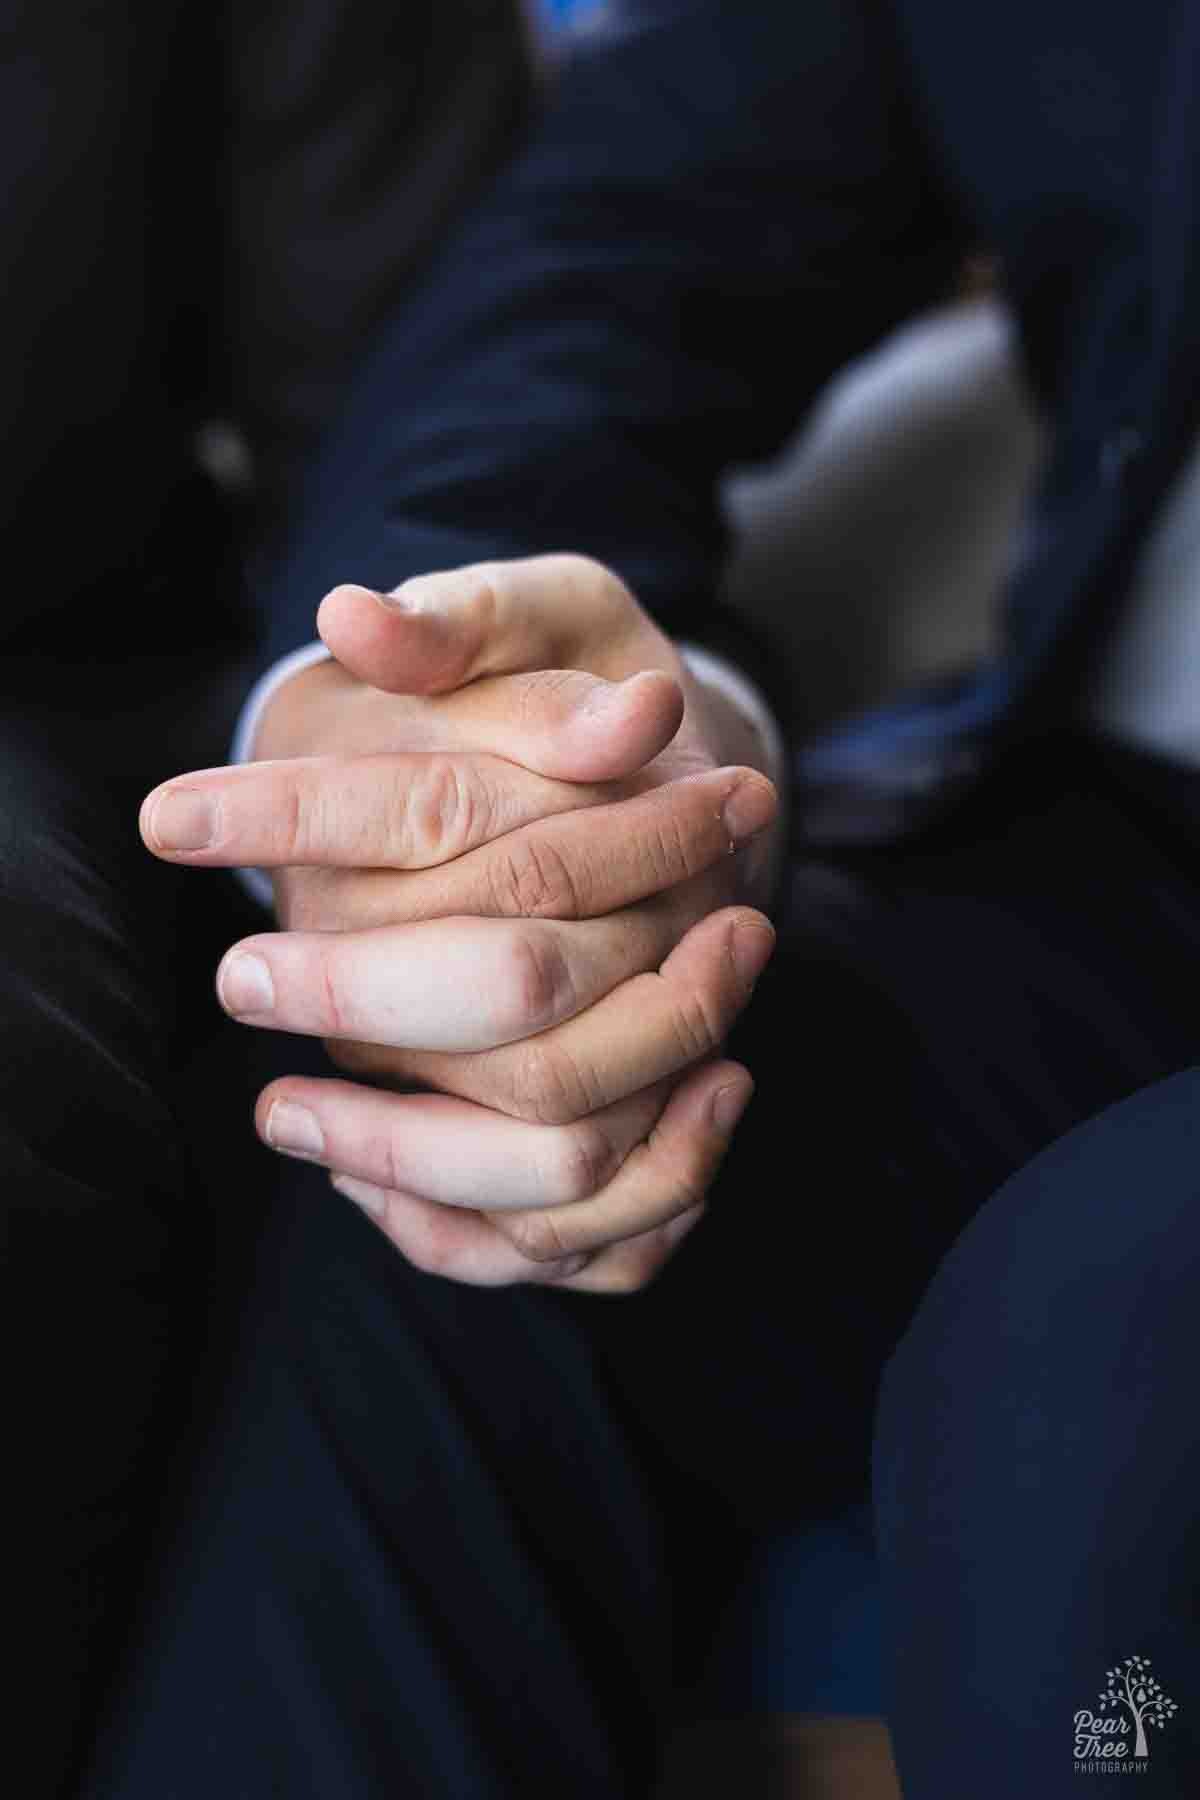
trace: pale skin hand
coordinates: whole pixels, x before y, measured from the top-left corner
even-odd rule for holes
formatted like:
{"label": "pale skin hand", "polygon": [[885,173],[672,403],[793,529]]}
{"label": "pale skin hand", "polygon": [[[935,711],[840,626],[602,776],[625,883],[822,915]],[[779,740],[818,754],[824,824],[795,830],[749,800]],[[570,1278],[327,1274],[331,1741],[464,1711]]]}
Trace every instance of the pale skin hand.
{"label": "pale skin hand", "polygon": [[399,590],[400,608],[362,589],[339,588],[323,602],[318,625],[338,661],[305,671],[282,688],[263,721],[256,750],[268,761],[181,777],[147,797],[141,827],[149,848],[177,863],[274,867],[281,932],[235,945],[219,973],[222,1002],[244,1022],[323,1036],[338,1064],[378,1085],[284,1078],[261,1096],[256,1119],[265,1141],[322,1162],[418,1267],[485,1285],[541,1279],[592,1291],[628,1291],[647,1282],[702,1212],[704,1196],[753,1085],[718,1049],[774,946],[769,920],[743,902],[760,876],[776,804],[754,732],[726,702],[695,684],[672,646],[613,577],[581,557],[548,557],[427,576]]}

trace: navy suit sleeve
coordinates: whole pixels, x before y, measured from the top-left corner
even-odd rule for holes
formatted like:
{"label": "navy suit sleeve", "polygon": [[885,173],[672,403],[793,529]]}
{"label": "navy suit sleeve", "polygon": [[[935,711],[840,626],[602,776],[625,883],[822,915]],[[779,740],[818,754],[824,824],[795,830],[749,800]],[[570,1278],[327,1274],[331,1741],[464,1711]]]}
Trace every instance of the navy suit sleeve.
{"label": "navy suit sleeve", "polygon": [[586,551],[613,566],[669,631],[727,647],[711,596],[724,545],[716,487],[723,467],[769,454],[796,424],[806,403],[839,365],[941,288],[960,245],[955,219],[921,146],[887,29],[865,0],[679,0],[631,7],[573,55],[530,139],[444,254],[414,300],[388,324],[310,488],[301,535],[262,594],[271,656],[311,637],[319,597],[340,579],[389,588],[411,574],[477,559],[563,549]]}

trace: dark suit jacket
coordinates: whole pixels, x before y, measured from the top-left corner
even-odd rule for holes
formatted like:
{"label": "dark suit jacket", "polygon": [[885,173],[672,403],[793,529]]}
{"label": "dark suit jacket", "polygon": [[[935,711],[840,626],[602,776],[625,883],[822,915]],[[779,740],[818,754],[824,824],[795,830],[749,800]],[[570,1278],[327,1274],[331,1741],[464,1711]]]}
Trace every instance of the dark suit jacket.
{"label": "dark suit jacket", "polygon": [[1200,6],[1185,0],[1011,0],[1005,5],[923,0],[646,0],[613,10],[613,23],[577,53],[549,114],[413,303],[387,325],[310,490],[303,531],[264,600],[270,654],[308,638],[318,597],[340,578],[390,586],[412,572],[475,558],[570,546],[609,561],[674,633],[732,641],[711,600],[723,540],[715,487],[723,467],[773,451],[831,372],[909,312],[943,293],[965,251],[985,245],[1001,258],[1034,388],[1056,428],[1056,451],[1037,500],[1009,597],[1007,651],[992,668],[853,729],[822,749],[825,768],[911,770],[914,794],[945,766],[967,779],[996,736],[1062,713],[1121,593],[1136,544],[1196,428],[1200,338],[1200,105]]}
{"label": "dark suit jacket", "polygon": [[108,642],[135,616],[138,639],[192,640],[226,597],[229,624],[238,598],[220,570],[230,545],[231,512],[196,469],[196,429],[214,417],[238,422],[255,453],[260,521],[284,507],[371,329],[400,302],[453,212],[510,149],[531,97],[531,60],[517,0],[242,0],[214,7],[195,0],[8,0],[0,20],[0,244],[0,412],[4,428],[0,513],[0,645],[31,632],[62,653],[92,622]]}

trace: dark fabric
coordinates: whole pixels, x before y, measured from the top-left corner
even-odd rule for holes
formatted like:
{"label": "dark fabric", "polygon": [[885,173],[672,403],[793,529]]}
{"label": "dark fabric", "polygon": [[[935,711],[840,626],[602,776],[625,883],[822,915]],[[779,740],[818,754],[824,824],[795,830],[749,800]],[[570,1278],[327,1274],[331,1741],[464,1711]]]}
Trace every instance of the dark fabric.
{"label": "dark fabric", "polygon": [[389,586],[413,572],[485,556],[573,547],[612,563],[673,632],[706,635],[721,531],[715,480],[722,467],[769,453],[840,364],[914,307],[941,295],[963,251],[980,243],[1000,257],[1033,384],[1054,429],[1055,447],[1010,588],[1005,653],[980,676],[906,703],[847,733],[825,757],[844,774],[913,758],[913,817],[948,792],[928,779],[929,753],[957,735],[976,754],[1004,719],[1032,727],[1061,710],[1124,592],[1133,550],[1195,430],[1196,318],[1200,279],[1196,82],[1200,11],[1174,1],[1066,0],[977,9],[935,0],[754,0],[631,0],[579,48],[546,120],[413,301],[388,324],[313,487],[293,551],[260,595],[273,652],[305,640],[324,589],[347,577]]}
{"label": "dark fabric", "polygon": [[232,566],[248,520],[196,465],[196,432],[207,420],[233,420],[246,434],[259,472],[255,538],[273,529],[372,325],[398,302],[454,212],[508,148],[530,99],[531,71],[518,0],[430,0],[393,7],[314,0],[275,5],[124,4],[114,0],[13,0],[0,27],[0,237],[6,250],[0,404],[7,431],[0,536],[5,572],[0,647],[66,626],[77,642],[221,643],[247,615]]}
{"label": "dark fabric", "polygon": [[[947,1258],[887,1374],[881,1416],[875,1487],[890,1667],[887,1699],[905,1791],[930,1800],[1008,1800],[1014,1789],[1046,1798],[1078,1792],[1080,1777],[1143,1777],[1149,1795],[1194,1795],[1200,1746],[1200,1436],[1195,1399],[1200,1231],[1200,1070],[1151,1086],[1068,1135],[1020,1172],[990,1201]],[[1132,1692],[1113,1686],[1134,1658]],[[1152,1700],[1139,1744],[1135,1709]]]}
{"label": "dark fabric", "polygon": [[227,336],[218,338],[224,404],[246,432],[255,459],[256,536],[274,535],[294,502],[298,482],[374,329],[401,301],[457,210],[507,154],[532,102],[532,63],[518,0],[426,0],[393,7],[312,0],[261,0],[229,9],[226,48],[229,99],[224,200],[228,215]]}
{"label": "dark fabric", "polygon": [[[1062,734],[1013,759],[962,828],[916,848],[794,867],[780,953],[733,1047],[750,1059],[760,1086],[704,1223],[662,1278],[642,1295],[614,1302],[534,1290],[480,1292],[415,1274],[317,1172],[257,1155],[241,1179],[218,1186],[218,1211],[257,1207],[277,1184],[238,1345],[226,1355],[209,1438],[194,1458],[87,1791],[96,1800],[373,1796],[381,1792],[463,1797],[647,1792],[659,1729],[682,1705],[746,1555],[767,1531],[829,1513],[864,1492],[877,1376],[947,1245],[992,1191],[1054,1138],[1118,1098],[1193,1062],[1200,1032],[1193,784],[1150,762]],[[1171,1480],[1164,1415],[1130,1382],[1122,1434],[1095,1448],[1095,1483],[1126,1478],[1143,1406],[1162,1452],[1147,1459],[1137,1505],[1162,1512],[1164,1533],[1141,1547],[1140,1577],[1154,1594],[1188,1556],[1159,1491]],[[1123,1644],[1125,1546],[1106,1540],[1085,1552],[1066,1530],[1066,1506],[1046,1503],[1037,1571],[1055,1554],[1091,1582],[1080,1630],[1102,1609]],[[304,1065],[305,1047],[255,1036],[242,1105],[265,1075]],[[991,1517],[985,1552],[1005,1566],[1016,1613],[1026,1582],[1024,1557]],[[909,1588],[890,1626],[904,1644],[943,1596]],[[1140,1319],[1140,1288],[1111,1283],[1104,1300],[1114,1334]],[[1022,1756],[1022,1723],[1013,1708],[1005,1743],[1033,1794],[1063,1791]],[[1065,1591],[1057,1638],[1074,1681],[1072,1596]],[[964,1309],[991,1304],[987,1265],[975,1269]],[[1064,1391],[1047,1377],[1045,1431],[1052,1437]],[[922,1393],[911,1391],[918,1457],[927,1452]],[[1050,1338],[1045,1358],[1075,1368],[1075,1351]],[[992,1404],[994,1365],[981,1361],[981,1405]],[[961,1616],[955,1595],[946,1595],[948,1643]],[[1173,1674],[1181,1690],[1188,1673],[1172,1639]],[[1181,1322],[1166,1342],[1182,1358]]]}
{"label": "dark fabric", "polygon": [[0,642],[5,647],[31,622],[67,619],[83,635],[96,627],[85,600],[103,595],[115,603],[104,619],[110,636],[152,596],[155,611],[137,620],[144,639],[170,629],[173,611],[199,599],[214,608],[222,532],[212,530],[212,496],[192,464],[190,434],[202,413],[207,368],[205,316],[215,237],[213,151],[218,109],[211,13],[177,0],[156,5],[80,4],[74,0],[16,0],[5,9],[0,45],[0,146],[3,152],[0,221],[5,266],[0,401],[6,436],[5,478],[0,498],[0,542],[5,570]]}
{"label": "dark fabric", "polygon": [[186,1305],[187,1234],[191,1180],[179,1124],[164,1082],[177,1016],[175,971],[182,935],[180,878],[143,855],[132,825],[137,811],[130,768],[120,766],[110,709],[120,689],[89,668],[68,698],[65,677],[8,662],[0,686],[0,1121],[0,1333],[4,1396],[3,1605],[12,1650],[5,1682],[4,1729],[11,1779],[31,1794],[58,1794],[88,1729],[129,1622],[171,1443],[178,1433],[183,1357],[194,1344],[197,1323]]}

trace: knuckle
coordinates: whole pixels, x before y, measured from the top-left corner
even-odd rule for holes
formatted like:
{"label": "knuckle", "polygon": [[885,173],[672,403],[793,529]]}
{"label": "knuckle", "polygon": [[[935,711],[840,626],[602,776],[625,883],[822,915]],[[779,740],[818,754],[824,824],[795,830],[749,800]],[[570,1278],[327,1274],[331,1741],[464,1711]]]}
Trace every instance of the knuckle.
{"label": "knuckle", "polygon": [[559,1048],[532,1040],[520,1046],[512,1057],[507,1082],[511,1111],[526,1121],[552,1125],[573,1123],[595,1109],[586,1090],[586,1084],[573,1058]]}
{"label": "knuckle", "polygon": [[458,758],[434,753],[427,758],[418,781],[399,790],[397,797],[400,812],[396,834],[409,862],[435,861],[461,854],[480,834],[487,835],[487,825],[483,813],[486,799],[481,783]]}
{"label": "knuckle", "polygon": [[577,552],[562,552],[555,557],[556,572],[572,597],[607,603],[612,606],[626,606],[632,597],[623,581],[606,565],[593,557]]}
{"label": "knuckle", "polygon": [[560,1204],[571,1204],[594,1197],[611,1179],[617,1160],[614,1147],[600,1127],[586,1121],[582,1121],[560,1131],[555,1138],[551,1166],[543,1184]]}
{"label": "knuckle", "polygon": [[689,831],[689,821],[680,808],[672,804],[658,816],[648,842],[648,852],[656,878],[664,886],[678,883],[688,879],[702,868],[705,859],[696,852],[694,827]]}
{"label": "knuckle", "polygon": [[685,1064],[712,1053],[720,1043],[722,1035],[721,1022],[711,997],[701,987],[680,995],[671,1011],[670,1026],[675,1039],[677,1049]]}
{"label": "knuckle", "polygon": [[423,1218],[420,1225],[406,1230],[403,1242],[400,1247],[407,1260],[421,1272],[435,1276],[448,1277],[454,1274],[457,1264],[457,1246],[451,1222],[444,1223],[435,1213]]}
{"label": "knuckle", "polygon": [[507,952],[508,964],[506,979],[499,984],[499,992],[508,996],[499,1003],[502,1020],[519,1036],[539,1030],[561,1019],[573,1006],[574,984],[567,956],[557,939],[545,932],[528,931],[512,936]]}
{"label": "knuckle", "polygon": [[501,916],[571,919],[581,916],[581,899],[575,879],[565,860],[550,842],[531,835],[513,844],[506,844],[490,865],[493,906]]}
{"label": "knuckle", "polygon": [[504,1222],[505,1233],[518,1252],[529,1260],[540,1263],[558,1261],[571,1253],[573,1247],[551,1213],[532,1210],[508,1216]]}

